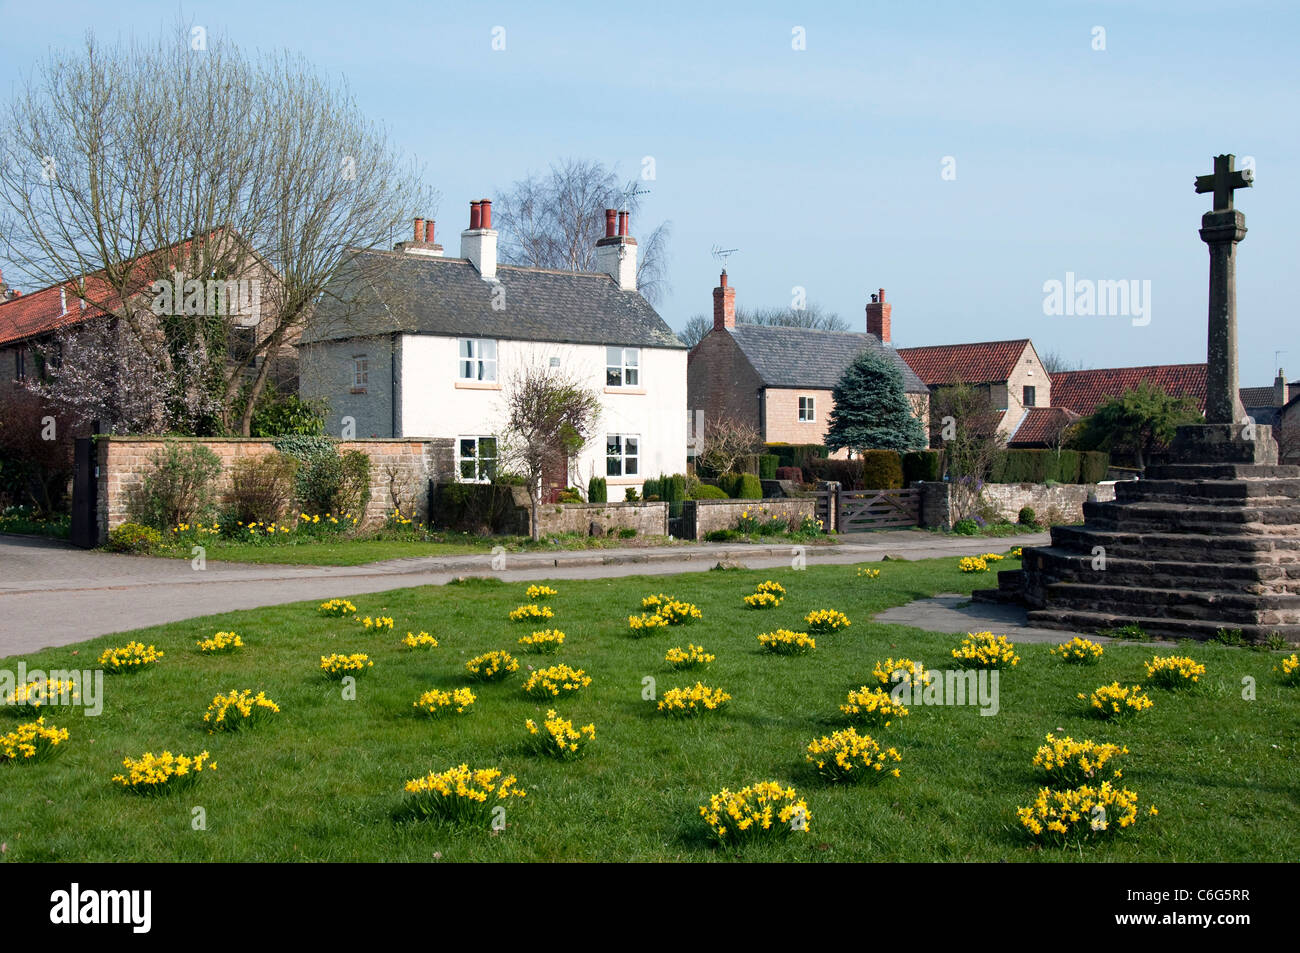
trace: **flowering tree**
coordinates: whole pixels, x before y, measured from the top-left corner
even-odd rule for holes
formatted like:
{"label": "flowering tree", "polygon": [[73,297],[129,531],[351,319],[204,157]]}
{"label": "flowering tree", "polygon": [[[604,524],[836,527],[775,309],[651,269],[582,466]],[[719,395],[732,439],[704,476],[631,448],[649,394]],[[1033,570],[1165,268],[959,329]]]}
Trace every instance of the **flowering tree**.
{"label": "flowering tree", "polygon": [[941,388],[932,396],[931,413],[932,443],[943,448],[946,476],[951,485],[952,515],[955,520],[976,518],[979,514],[983,488],[1005,447],[1005,438],[997,431],[1001,416],[986,390],[959,383]]}

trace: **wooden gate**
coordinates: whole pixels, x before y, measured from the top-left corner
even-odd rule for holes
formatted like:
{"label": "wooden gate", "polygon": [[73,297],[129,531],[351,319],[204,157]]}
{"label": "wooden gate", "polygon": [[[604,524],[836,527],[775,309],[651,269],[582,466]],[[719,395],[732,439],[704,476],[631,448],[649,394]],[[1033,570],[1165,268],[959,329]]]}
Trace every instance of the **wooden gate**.
{"label": "wooden gate", "polygon": [[74,442],[74,462],[70,541],[75,546],[82,548],[93,548],[100,543],[97,511],[98,478],[97,449],[93,438],[77,438]]}
{"label": "wooden gate", "polygon": [[919,522],[920,510],[920,492],[917,488],[903,489],[852,491],[838,491],[836,530],[841,533],[892,527],[916,526]]}

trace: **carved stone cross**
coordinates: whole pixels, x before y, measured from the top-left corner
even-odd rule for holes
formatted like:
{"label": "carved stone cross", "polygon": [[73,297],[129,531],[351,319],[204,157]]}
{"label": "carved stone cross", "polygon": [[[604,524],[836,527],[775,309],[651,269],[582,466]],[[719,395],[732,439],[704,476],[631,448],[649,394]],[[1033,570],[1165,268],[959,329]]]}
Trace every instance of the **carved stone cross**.
{"label": "carved stone cross", "polygon": [[1252,187],[1254,175],[1252,169],[1234,170],[1235,155],[1227,154],[1214,157],[1214,172],[1208,175],[1197,176],[1195,180],[1195,190],[1197,194],[1213,192],[1213,211],[1224,211],[1233,209],[1233,195],[1234,189]]}
{"label": "carved stone cross", "polygon": [[1247,420],[1239,395],[1236,298],[1235,247],[1246,236],[1245,216],[1233,207],[1233,191],[1238,188],[1250,187],[1254,179],[1251,170],[1234,171],[1234,155],[1228,154],[1214,157],[1214,173],[1196,177],[1195,184],[1197,193],[1214,192],[1214,209],[1203,215],[1200,236],[1209,246],[1210,258],[1207,365],[1206,423],[1243,426]]}

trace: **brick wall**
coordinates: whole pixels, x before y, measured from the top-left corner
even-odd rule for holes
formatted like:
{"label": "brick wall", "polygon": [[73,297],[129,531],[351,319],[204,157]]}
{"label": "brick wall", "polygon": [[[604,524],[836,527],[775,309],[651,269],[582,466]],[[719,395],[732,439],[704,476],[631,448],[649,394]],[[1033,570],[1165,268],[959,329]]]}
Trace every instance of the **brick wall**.
{"label": "brick wall", "polygon": [[[765,441],[798,444],[822,444],[829,424],[830,411],[834,405],[831,390],[768,388],[765,392],[764,408],[766,421]],[[799,408],[800,398],[814,398],[814,418],[810,423],[799,420]]]}
{"label": "brick wall", "polygon": [[704,410],[706,431],[711,420],[730,417],[761,430],[758,391],[762,382],[729,333],[721,330],[711,330],[689,354],[687,376],[688,410]]}
{"label": "brick wall", "polygon": [[[400,500],[404,510],[414,509],[416,519],[423,520],[427,514],[428,480],[450,475],[454,462],[451,440],[396,439],[344,441],[337,444],[340,453],[355,449],[366,453],[371,459],[371,496],[363,518],[363,525],[375,525],[383,522]],[[156,437],[102,437],[97,440],[98,464],[97,514],[102,542],[109,531],[127,520],[127,501],[132,490],[141,485],[155,455],[164,449],[167,441]],[[215,453],[222,461],[223,469],[218,479],[217,493],[219,499],[229,491],[231,467],[238,458],[260,456],[276,451],[271,440],[252,438],[227,438],[223,439],[178,439],[183,444],[199,443]]]}

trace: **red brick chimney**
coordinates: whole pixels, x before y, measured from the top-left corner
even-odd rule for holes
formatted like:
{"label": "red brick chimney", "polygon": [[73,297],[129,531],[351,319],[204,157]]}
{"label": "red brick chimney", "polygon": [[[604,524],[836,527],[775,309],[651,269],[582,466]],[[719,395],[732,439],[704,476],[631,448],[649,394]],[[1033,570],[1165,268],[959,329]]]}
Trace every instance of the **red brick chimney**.
{"label": "red brick chimney", "polygon": [[418,243],[424,240],[424,232],[425,220],[420,217],[414,217],[414,230],[413,240]]}
{"label": "red brick chimney", "polygon": [[735,287],[728,287],[728,277],[724,268],[720,276],[720,286],[713,290],[713,327],[716,330],[735,328]]}
{"label": "red brick chimney", "polygon": [[429,218],[425,223],[425,228],[424,241],[428,244],[435,244],[435,221]]}
{"label": "red brick chimney", "polygon": [[866,328],[868,332],[874,334],[885,344],[890,343],[891,335],[891,305],[885,302],[885,289],[880,288],[877,294],[871,294],[871,302],[866,305]]}

